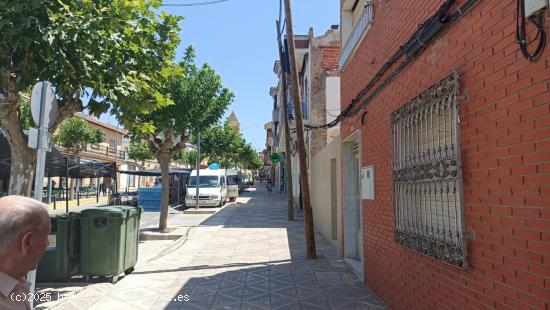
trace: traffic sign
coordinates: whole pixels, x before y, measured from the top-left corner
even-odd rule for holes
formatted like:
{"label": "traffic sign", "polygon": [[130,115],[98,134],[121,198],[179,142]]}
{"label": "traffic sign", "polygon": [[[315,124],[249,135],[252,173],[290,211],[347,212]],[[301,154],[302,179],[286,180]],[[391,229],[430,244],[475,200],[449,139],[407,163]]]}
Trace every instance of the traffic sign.
{"label": "traffic sign", "polygon": [[54,91],[50,82],[46,81],[43,81],[36,83],[32,90],[31,101],[31,114],[33,119],[36,126],[40,126],[40,116],[41,112],[40,110],[43,101],[43,107],[42,116],[43,118],[42,123],[44,127],[49,128],[51,127],[57,118],[58,112],[58,106]]}

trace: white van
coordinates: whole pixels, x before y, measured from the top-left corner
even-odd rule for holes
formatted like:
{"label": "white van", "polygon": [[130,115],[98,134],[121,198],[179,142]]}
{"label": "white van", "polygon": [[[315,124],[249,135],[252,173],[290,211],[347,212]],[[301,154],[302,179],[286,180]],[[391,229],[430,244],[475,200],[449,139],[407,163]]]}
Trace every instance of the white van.
{"label": "white van", "polygon": [[235,169],[227,169],[226,173],[227,179],[227,195],[230,201],[234,202],[239,195],[240,189],[240,183],[241,183],[239,171]]}
{"label": "white van", "polygon": [[[213,170],[209,169],[201,169],[199,176],[199,206],[222,206],[227,201],[227,183],[224,169]],[[191,207],[196,206],[196,195],[197,175],[197,171],[193,170],[190,175],[187,187],[186,206]]]}

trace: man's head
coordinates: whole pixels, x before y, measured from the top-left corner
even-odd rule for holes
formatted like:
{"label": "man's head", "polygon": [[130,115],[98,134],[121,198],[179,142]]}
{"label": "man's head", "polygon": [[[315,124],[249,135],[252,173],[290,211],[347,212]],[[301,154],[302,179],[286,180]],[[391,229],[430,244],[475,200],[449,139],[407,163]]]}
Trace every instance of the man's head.
{"label": "man's head", "polygon": [[35,269],[48,244],[48,235],[51,228],[48,212],[43,204],[30,198],[19,196],[7,196],[0,198],[0,270],[15,278],[21,278],[29,271]]}

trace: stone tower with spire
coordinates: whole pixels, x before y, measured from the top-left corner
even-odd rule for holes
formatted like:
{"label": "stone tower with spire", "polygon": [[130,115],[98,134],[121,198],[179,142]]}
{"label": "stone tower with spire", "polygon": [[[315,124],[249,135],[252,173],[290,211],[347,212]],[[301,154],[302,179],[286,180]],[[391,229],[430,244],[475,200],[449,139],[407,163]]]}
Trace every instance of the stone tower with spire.
{"label": "stone tower with spire", "polygon": [[234,112],[232,112],[228,118],[228,122],[239,134],[240,132],[240,124]]}

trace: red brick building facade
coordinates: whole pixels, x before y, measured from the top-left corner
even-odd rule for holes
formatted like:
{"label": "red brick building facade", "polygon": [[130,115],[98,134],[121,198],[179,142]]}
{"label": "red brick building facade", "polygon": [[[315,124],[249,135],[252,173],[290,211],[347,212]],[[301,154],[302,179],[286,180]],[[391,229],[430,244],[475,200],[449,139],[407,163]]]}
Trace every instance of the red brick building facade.
{"label": "red brick building facade", "polygon": [[[354,116],[344,118],[341,125],[342,141],[358,132],[360,136],[360,167],[375,166],[375,195],[373,200],[360,200],[363,216],[363,261],[365,281],[393,309],[550,309],[550,46],[535,63],[523,57],[516,39],[516,0],[480,0],[423,51]],[[392,114],[437,82],[450,76],[455,71],[459,77],[459,136],[463,183],[463,215],[467,254],[465,268],[454,266],[402,246],[395,241],[396,219],[392,170]],[[411,1],[374,0],[374,21],[341,70],[341,105],[343,111],[356,98],[390,56],[404,44],[424,21],[435,13],[444,1],[423,0]],[[404,58],[403,56],[372,88],[376,88]],[[466,1],[456,1],[447,11],[455,12]],[[546,29],[550,24],[549,13],[544,11]]]}

